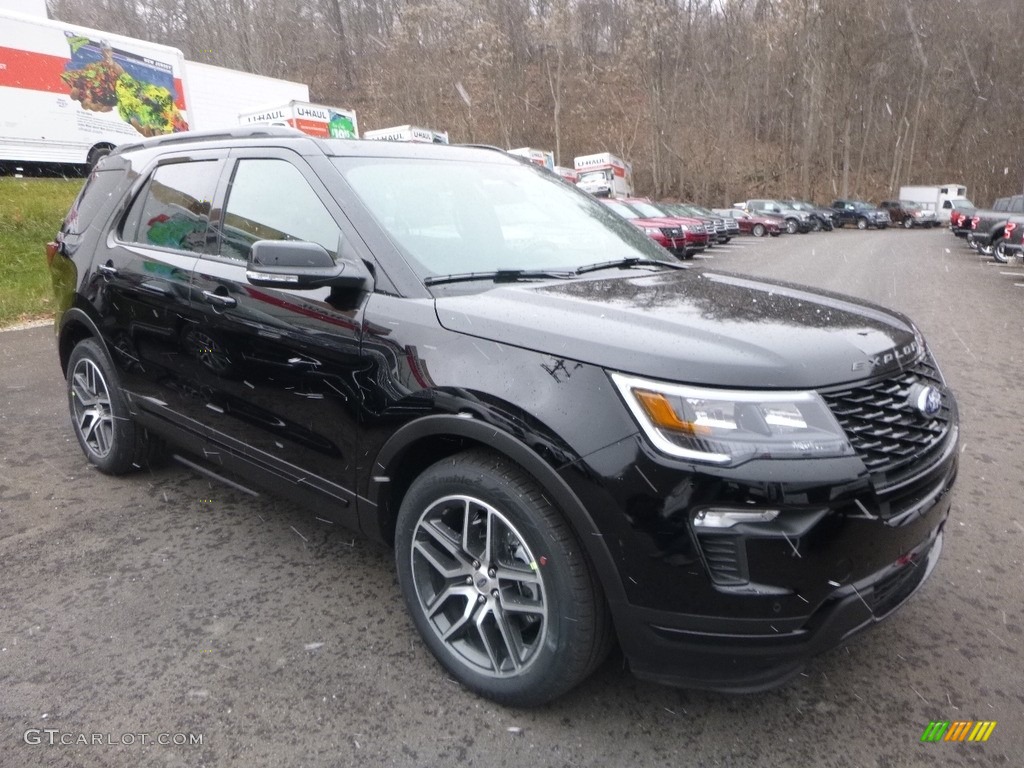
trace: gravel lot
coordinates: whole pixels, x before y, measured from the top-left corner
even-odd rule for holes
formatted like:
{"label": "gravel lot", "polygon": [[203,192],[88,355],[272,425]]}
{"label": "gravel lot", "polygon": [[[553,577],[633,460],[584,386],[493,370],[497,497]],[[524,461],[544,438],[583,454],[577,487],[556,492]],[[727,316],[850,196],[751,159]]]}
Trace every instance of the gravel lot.
{"label": "gravel lot", "polygon": [[[508,710],[472,696],[448,679],[420,643],[401,605],[390,552],[322,524],[306,511],[267,497],[255,500],[175,467],[115,480],[91,471],[72,435],[50,327],[0,332],[0,766],[442,766],[857,766],[1024,765],[1024,474],[1014,461],[1024,457],[1020,383],[1024,372],[1024,268],[987,264],[945,231],[886,230],[747,240],[711,251],[699,266],[781,278],[857,295],[907,313],[919,323],[961,404],[963,452],[944,555],[931,581],[895,618],[815,661],[804,677],[775,692],[739,697],[675,690],[638,682],[615,656],[585,685],[543,710]],[[996,720],[999,724],[986,744],[919,743],[929,720]],[[162,733],[172,740],[200,736],[202,744],[155,744]]]}

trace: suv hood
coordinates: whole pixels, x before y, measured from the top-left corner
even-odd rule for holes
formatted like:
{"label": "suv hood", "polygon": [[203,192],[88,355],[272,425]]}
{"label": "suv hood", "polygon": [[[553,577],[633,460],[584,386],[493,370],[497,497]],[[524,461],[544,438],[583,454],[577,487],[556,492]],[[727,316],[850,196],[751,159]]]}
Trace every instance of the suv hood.
{"label": "suv hood", "polygon": [[919,355],[920,343],[908,318],[844,296],[814,292],[797,286],[705,271],[673,271],[625,277],[577,279],[565,282],[503,286],[482,293],[437,297],[435,306],[440,325],[455,332],[633,374],[676,382],[726,387],[798,389],[818,388],[858,380],[904,368]]}

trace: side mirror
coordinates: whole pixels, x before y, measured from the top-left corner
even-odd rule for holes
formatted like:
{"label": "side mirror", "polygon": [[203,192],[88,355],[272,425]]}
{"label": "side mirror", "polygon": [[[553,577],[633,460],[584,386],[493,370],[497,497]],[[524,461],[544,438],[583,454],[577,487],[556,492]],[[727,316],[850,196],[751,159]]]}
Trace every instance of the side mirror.
{"label": "side mirror", "polygon": [[311,289],[323,287],[335,287],[345,289],[366,290],[371,277],[359,261],[335,260],[325,248],[318,244],[310,242],[282,240],[259,240],[252,245],[247,264],[246,278],[251,284],[263,287],[302,289]]}

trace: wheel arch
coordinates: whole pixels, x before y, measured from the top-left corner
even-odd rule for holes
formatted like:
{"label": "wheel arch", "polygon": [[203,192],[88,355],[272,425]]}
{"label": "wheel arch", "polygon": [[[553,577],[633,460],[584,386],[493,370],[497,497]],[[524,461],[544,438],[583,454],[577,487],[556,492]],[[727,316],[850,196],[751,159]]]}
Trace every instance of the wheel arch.
{"label": "wheel arch", "polygon": [[109,353],[102,335],[93,320],[79,308],[71,308],[66,311],[61,318],[61,322],[58,332],[58,352],[61,369],[65,376],[67,375],[67,365],[74,347],[81,341],[87,338],[94,338],[109,358]]}
{"label": "wheel arch", "polygon": [[360,512],[360,522],[364,532],[390,546],[394,544],[395,522],[399,506],[413,480],[426,468],[444,458],[472,448],[489,450],[519,465],[535,480],[563,514],[585,550],[610,605],[626,600],[610,553],[596,525],[575,493],[543,457],[521,439],[469,415],[432,415],[420,418],[403,426],[385,443],[376,456],[365,504]]}

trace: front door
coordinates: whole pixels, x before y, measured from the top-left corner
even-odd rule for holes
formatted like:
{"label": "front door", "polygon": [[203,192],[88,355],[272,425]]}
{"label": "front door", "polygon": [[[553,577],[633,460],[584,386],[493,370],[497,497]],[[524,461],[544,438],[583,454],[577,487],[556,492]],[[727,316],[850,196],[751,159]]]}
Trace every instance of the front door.
{"label": "front door", "polygon": [[301,484],[326,496],[330,502],[322,508],[322,516],[355,524],[354,472],[358,445],[356,430],[360,398],[354,381],[364,366],[360,350],[362,316],[366,295],[334,289],[293,290],[255,287],[246,280],[246,261],[254,241],[284,239],[319,243],[337,259],[339,251],[359,253],[364,247],[328,191],[300,156],[285,149],[234,150],[217,201],[223,201],[212,226],[218,233],[216,249],[199,260],[193,273],[192,296],[200,318],[190,333],[195,355],[207,364],[197,371],[196,388],[206,394],[201,417],[209,430],[211,442],[237,452],[281,477],[281,481]]}

